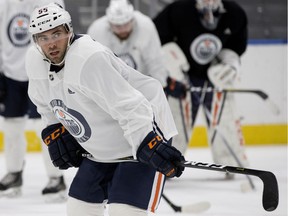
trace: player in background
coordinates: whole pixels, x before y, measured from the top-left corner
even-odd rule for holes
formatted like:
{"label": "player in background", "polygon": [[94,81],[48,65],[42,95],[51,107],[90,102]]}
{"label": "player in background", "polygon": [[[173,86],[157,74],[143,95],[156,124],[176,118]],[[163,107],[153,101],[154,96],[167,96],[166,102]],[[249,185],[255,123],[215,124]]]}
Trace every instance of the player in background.
{"label": "player in background", "polygon": [[[28,78],[25,69],[25,55],[27,50],[31,44],[31,37],[28,30],[29,26],[30,15],[34,8],[53,1],[50,0],[2,0],[0,3],[0,60],[1,77],[0,88],[0,102],[2,106],[0,114],[3,118],[3,124],[1,127],[4,133],[4,138],[5,154],[7,174],[0,180],[0,196],[5,195],[13,196],[20,195],[23,182],[23,171],[25,167],[26,140],[24,134],[25,128],[28,118],[32,119],[34,126],[40,123],[40,116],[37,112],[35,105],[31,102],[28,96]],[[63,177],[63,173],[51,164],[46,146],[43,150],[44,163],[49,179],[47,186],[41,191],[47,201],[57,200],[64,195],[66,186]],[[63,0],[56,0],[54,1],[64,6]],[[39,136],[42,133],[37,131]]]}
{"label": "player in background", "polygon": [[[211,0],[182,0],[171,3],[158,14],[153,20],[157,28],[162,44],[175,41],[183,51],[190,65],[189,75],[191,87],[201,87],[204,91],[206,87],[226,88],[233,88],[240,73],[240,57],[245,52],[247,44],[247,18],[243,9],[236,3],[231,1]],[[192,124],[194,124],[199,107],[202,104],[212,115],[212,119],[208,119],[209,133],[210,141],[214,139],[211,145],[212,153],[215,163],[237,165],[235,158],[224,144],[222,139],[219,133],[212,139],[215,127],[219,127],[222,133],[227,139],[231,147],[243,165],[247,165],[247,159],[245,155],[244,142],[241,129],[240,121],[237,117],[235,100],[233,94],[227,94],[223,111],[220,110],[224,100],[224,93],[207,93],[191,92],[192,108]],[[217,119],[222,112],[221,121],[217,123]]]}
{"label": "player in background", "polygon": [[67,216],[92,215],[99,216],[104,214],[105,203],[109,202],[109,215],[142,216],[147,216],[149,211],[153,211],[157,208],[164,184],[165,177],[180,177],[184,168],[177,164],[185,159],[180,152],[171,145],[172,138],[177,132],[166,97],[160,82],[153,78],[144,75],[130,67],[117,57],[110,49],[95,41],[88,35],[78,35],[73,33],[70,14],[53,3],[34,10],[31,16],[30,32],[36,45],[28,50],[26,57],[26,68],[29,79],[29,87],[28,92],[31,99],[36,105],[46,127],[42,132],[42,138],[47,145],[53,164],[61,169],[67,169],[71,167],[79,167],[70,187],[67,205]]}
{"label": "player in background", "polygon": [[[146,75],[150,76],[160,81],[167,95],[176,98],[185,98],[187,89],[186,85],[178,81],[167,72],[169,71],[165,68],[161,44],[157,30],[151,18],[138,11],[134,10],[133,5],[127,0],[110,0],[108,8],[106,10],[106,15],[95,20],[89,27],[87,32],[92,38],[108,47],[119,57],[131,67]],[[174,143],[180,141],[177,135],[174,139]]]}

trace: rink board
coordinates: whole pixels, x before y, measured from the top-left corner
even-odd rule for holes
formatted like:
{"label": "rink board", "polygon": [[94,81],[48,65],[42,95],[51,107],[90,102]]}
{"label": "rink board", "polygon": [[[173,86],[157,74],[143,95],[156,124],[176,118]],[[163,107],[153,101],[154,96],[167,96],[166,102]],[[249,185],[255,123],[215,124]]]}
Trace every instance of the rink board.
{"label": "rink board", "polygon": [[[242,128],[245,139],[246,145],[250,145],[283,144],[287,144],[288,142],[287,136],[288,126],[284,124],[282,125],[276,124],[274,125],[244,125]],[[207,130],[205,126],[198,126],[194,128],[189,144],[189,147],[208,147]],[[35,131],[26,131],[26,136],[28,144],[27,151],[34,152],[41,151],[40,139],[36,135]],[[4,147],[3,140],[3,134],[4,133],[0,132],[0,151],[3,151]]]}

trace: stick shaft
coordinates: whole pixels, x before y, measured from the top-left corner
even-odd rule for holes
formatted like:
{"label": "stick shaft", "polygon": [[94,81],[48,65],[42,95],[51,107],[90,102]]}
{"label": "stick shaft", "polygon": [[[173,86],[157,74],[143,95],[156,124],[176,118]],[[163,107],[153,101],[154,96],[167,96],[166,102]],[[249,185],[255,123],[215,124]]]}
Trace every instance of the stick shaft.
{"label": "stick shaft", "polygon": [[259,96],[264,100],[268,99],[268,95],[264,92],[262,90],[256,89],[221,89],[210,87],[206,88],[196,87],[191,87],[190,90],[192,92],[221,92],[238,93],[251,93],[255,94]]}

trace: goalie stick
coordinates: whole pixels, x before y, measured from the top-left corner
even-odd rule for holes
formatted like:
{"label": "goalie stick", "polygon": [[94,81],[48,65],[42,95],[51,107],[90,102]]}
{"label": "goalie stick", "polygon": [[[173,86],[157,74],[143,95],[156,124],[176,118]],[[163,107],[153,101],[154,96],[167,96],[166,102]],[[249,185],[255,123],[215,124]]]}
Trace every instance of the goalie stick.
{"label": "goalie stick", "polygon": [[273,113],[273,114],[278,115],[280,112],[280,110],[276,104],[269,98],[268,94],[261,90],[257,89],[220,89],[209,87],[205,88],[197,87],[190,87],[189,91],[194,92],[214,92],[233,93],[250,93],[255,94],[265,101],[270,108]]}
{"label": "goalie stick", "polygon": [[[234,151],[230,146],[229,143],[224,135],[219,128],[220,127],[215,127],[214,130],[211,140],[211,145],[213,145],[215,139],[216,133],[217,132],[220,137],[225,145],[229,152],[235,160],[238,166],[243,167],[243,166],[241,162],[238,157]],[[203,96],[202,98],[198,98],[199,101],[204,110],[204,114],[207,119],[211,122],[212,122],[212,117],[210,112],[203,102]],[[224,105],[226,98],[226,92],[224,92],[224,95],[223,102],[221,105],[220,112],[219,116],[217,120],[217,125],[219,125],[220,120],[224,106]],[[255,186],[250,176],[249,175],[245,175],[247,178],[250,185],[252,189],[255,189]],[[202,91],[202,94],[206,92],[204,91]],[[243,187],[244,189],[244,184]],[[205,88],[207,88],[206,86]]]}
{"label": "goalie stick", "polygon": [[184,161],[179,164],[180,165],[184,167],[201,169],[231,173],[250,175],[256,176],[262,180],[263,184],[263,189],[262,202],[263,208],[267,211],[273,211],[277,208],[279,200],[278,188],[278,184],[277,180],[275,176],[272,172],[262,170],[250,169],[242,167],[225,166],[223,165],[210,163],[191,161]]}

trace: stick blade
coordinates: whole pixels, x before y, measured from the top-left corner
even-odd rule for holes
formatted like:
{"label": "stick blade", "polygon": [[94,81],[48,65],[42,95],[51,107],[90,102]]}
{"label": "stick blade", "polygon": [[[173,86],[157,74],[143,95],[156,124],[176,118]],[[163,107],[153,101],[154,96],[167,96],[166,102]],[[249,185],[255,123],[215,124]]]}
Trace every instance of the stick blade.
{"label": "stick blade", "polygon": [[205,201],[201,202],[196,203],[183,206],[182,205],[181,212],[186,213],[201,213],[208,210],[211,206],[212,205],[208,202]]}
{"label": "stick blade", "polygon": [[272,172],[263,172],[257,176],[262,180],[264,185],[263,192],[263,196],[262,200],[263,208],[267,211],[273,211],[277,208],[279,201],[279,193],[277,180],[275,176]]}
{"label": "stick blade", "polygon": [[267,105],[274,115],[279,115],[281,111],[280,110],[278,106],[271,100],[268,98],[264,101],[266,101]]}

